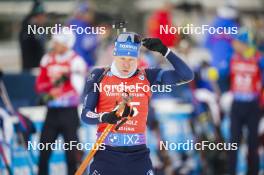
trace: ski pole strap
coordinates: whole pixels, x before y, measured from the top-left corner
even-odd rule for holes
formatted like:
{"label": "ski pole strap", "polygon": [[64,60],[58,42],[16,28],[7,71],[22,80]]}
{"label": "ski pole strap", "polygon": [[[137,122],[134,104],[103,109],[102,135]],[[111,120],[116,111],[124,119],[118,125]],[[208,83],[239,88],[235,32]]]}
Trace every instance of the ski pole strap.
{"label": "ski pole strap", "polygon": [[[139,134],[121,133],[116,133],[110,132],[106,138],[103,143],[106,145],[111,146],[130,146],[141,145],[146,144],[146,138],[145,134]],[[101,134],[102,133],[97,133],[97,137],[99,138]]]}

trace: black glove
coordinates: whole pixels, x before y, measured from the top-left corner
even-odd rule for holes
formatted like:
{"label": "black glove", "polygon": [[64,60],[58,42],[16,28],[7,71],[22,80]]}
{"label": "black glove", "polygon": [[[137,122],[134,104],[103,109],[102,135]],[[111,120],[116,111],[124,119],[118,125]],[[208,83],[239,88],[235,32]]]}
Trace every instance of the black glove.
{"label": "black glove", "polygon": [[141,41],[143,42],[143,46],[144,46],[148,49],[152,51],[156,51],[161,53],[164,57],[168,49],[162,42],[159,38],[145,38]]}
{"label": "black glove", "polygon": [[130,106],[126,105],[121,117],[117,116],[116,111],[117,113],[118,108],[114,108],[116,109],[114,110],[113,111],[108,113],[104,113],[101,117],[101,119],[100,119],[102,123],[116,124],[117,122],[123,118],[125,118],[129,116],[133,116],[134,112],[134,111]]}
{"label": "black glove", "polygon": [[62,75],[59,79],[54,82],[54,86],[57,87],[59,86],[70,79],[68,75],[64,74],[65,75]]}
{"label": "black glove", "polygon": [[105,113],[101,116],[101,119],[100,119],[102,123],[116,124],[120,119],[121,121],[121,117],[119,117],[116,115],[116,111],[111,111],[113,112]]}
{"label": "black glove", "polygon": [[54,98],[52,95],[48,94],[41,94],[38,100],[37,104],[40,105],[47,105],[48,102],[55,99]]}

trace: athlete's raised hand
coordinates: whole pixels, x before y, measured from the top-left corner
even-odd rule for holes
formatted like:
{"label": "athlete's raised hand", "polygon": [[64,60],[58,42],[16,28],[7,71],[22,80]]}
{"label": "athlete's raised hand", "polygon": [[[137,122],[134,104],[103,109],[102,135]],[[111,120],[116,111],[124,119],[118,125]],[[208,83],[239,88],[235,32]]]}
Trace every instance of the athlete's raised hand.
{"label": "athlete's raised hand", "polygon": [[144,46],[148,49],[152,51],[156,51],[161,53],[164,57],[168,49],[162,42],[159,38],[144,38],[142,41],[143,46]]}

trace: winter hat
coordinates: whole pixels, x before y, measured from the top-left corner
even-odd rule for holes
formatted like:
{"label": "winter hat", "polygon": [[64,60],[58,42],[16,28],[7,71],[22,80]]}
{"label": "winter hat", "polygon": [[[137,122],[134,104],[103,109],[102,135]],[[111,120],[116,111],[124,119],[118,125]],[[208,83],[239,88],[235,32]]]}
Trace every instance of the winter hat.
{"label": "winter hat", "polygon": [[115,42],[115,45],[113,55],[116,56],[127,56],[135,58],[137,58],[139,57],[139,53],[141,45],[141,39],[139,35],[133,32],[124,32],[120,34],[119,34]]}
{"label": "winter hat", "polygon": [[63,44],[67,47],[71,49],[73,46],[75,42],[75,34],[67,27],[62,27],[61,30],[60,30],[54,34],[53,33],[52,40],[53,41]]}

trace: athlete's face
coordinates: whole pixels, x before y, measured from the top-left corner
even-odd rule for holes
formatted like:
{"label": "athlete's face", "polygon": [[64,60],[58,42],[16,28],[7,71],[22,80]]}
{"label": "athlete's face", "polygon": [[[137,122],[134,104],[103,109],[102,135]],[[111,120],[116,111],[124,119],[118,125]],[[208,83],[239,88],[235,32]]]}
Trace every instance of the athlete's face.
{"label": "athlete's face", "polygon": [[115,64],[118,70],[121,75],[126,76],[128,75],[137,68],[138,61],[137,60],[137,59],[130,57],[116,57],[115,60]]}
{"label": "athlete's face", "polygon": [[248,49],[248,46],[245,44],[236,40],[233,40],[232,43],[232,45],[234,49],[237,53],[241,54],[246,50]]}
{"label": "athlete's face", "polygon": [[68,49],[65,45],[55,41],[53,43],[53,49],[55,53],[60,54],[64,54]]}

